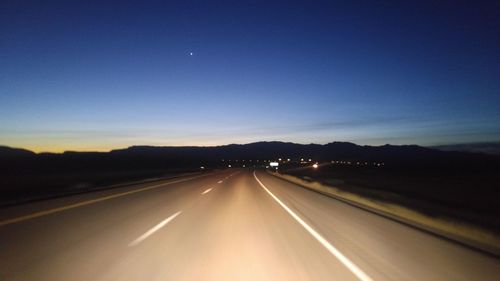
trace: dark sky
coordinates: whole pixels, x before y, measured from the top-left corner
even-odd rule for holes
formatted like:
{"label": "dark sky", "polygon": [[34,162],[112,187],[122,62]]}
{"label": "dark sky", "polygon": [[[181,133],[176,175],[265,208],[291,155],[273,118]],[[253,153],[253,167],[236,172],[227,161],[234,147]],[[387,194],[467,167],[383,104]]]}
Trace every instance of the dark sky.
{"label": "dark sky", "polygon": [[500,1],[494,1],[302,1],[229,1],[225,2],[203,1],[15,1],[3,0],[0,5],[0,144],[39,150],[104,150],[136,144],[165,145],[207,145],[272,140],[325,143],[335,140],[377,145],[386,143],[430,145],[500,140]]}

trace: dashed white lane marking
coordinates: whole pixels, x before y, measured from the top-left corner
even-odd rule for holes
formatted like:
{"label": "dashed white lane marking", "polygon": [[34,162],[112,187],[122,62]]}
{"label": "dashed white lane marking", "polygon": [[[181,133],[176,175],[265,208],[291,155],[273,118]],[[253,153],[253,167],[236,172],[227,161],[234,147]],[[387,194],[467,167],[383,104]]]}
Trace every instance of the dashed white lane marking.
{"label": "dashed white lane marking", "polygon": [[171,221],[180,214],[181,214],[181,211],[178,212],[170,216],[152,228],[136,239],[128,244],[129,247],[131,247],[135,246],[143,241],[157,231],[163,227]]}
{"label": "dashed white lane marking", "polygon": [[202,195],[207,193],[211,191],[212,189],[213,188],[210,188],[206,189],[203,193],[202,191]]}
{"label": "dashed white lane marking", "polygon": [[221,180],[217,182],[219,184],[223,182],[223,180]]}
{"label": "dashed white lane marking", "polygon": [[278,198],[259,180],[254,170],[253,174],[256,180],[265,191],[282,207],[319,242],[333,255],[353,273],[359,280],[366,281],[372,281],[374,280],[370,277],[332,245],[324,238],[310,226],[305,222],[289,208]]}

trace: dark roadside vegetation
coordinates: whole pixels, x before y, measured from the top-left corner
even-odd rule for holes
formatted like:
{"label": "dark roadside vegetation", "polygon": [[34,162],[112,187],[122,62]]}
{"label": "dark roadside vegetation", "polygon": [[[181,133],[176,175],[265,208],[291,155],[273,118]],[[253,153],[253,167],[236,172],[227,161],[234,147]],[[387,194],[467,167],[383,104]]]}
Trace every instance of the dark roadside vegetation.
{"label": "dark roadside vegetation", "polygon": [[98,190],[103,188],[116,187],[124,184],[142,181],[153,181],[157,179],[175,177],[183,174],[203,171],[197,163],[193,163],[186,159],[180,159],[176,157],[157,157],[153,155],[138,153],[122,153],[118,152],[108,153],[94,153],[66,152],[61,154],[47,153],[36,154],[30,151],[0,147],[0,206],[15,204],[35,200]]}
{"label": "dark roadside vegetation", "polygon": [[[360,146],[350,143],[336,142],[324,145],[306,145],[277,142],[259,142],[245,145],[231,145],[212,147],[159,147],[137,146],[105,153],[68,152],[60,154],[43,153],[38,154],[25,150],[0,147],[0,180],[1,204],[74,192],[85,191],[104,186],[199,171],[202,166],[207,170],[230,167],[261,167],[279,159],[281,172],[324,183],[371,198],[401,204],[433,216],[452,218],[477,224],[500,233],[500,156],[478,153],[442,151],[416,146]],[[319,169],[312,168],[312,163],[320,163]]]}
{"label": "dark roadside vegetation", "polygon": [[431,167],[389,166],[380,167],[374,166],[358,166],[354,164],[332,164],[322,165],[317,169],[296,167],[299,165],[291,164],[281,168],[282,173],[296,176],[309,181],[315,181],[366,197],[391,203],[396,203],[435,217],[450,218],[475,224],[492,230],[500,234],[500,196],[499,187],[500,177],[497,170],[466,167],[443,168]]}
{"label": "dark roadside vegetation", "polygon": [[319,161],[317,169],[312,167],[313,163],[307,160],[302,163],[298,162],[281,163],[280,172],[298,177],[308,181],[315,181],[375,200],[402,205],[431,216],[474,224],[491,230],[500,235],[500,163],[499,158],[483,154],[444,152],[432,152],[426,157],[417,157],[411,161],[402,161],[380,156],[378,160],[346,157],[329,161]]}

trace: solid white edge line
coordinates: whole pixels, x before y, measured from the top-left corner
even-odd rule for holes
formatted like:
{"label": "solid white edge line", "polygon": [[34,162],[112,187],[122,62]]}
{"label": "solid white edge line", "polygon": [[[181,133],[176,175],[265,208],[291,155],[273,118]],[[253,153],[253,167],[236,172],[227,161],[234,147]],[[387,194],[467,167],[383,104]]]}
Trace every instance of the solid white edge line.
{"label": "solid white edge line", "polygon": [[213,188],[210,188],[206,189],[203,193],[202,191],[202,195],[203,195],[211,191],[212,189]]}
{"label": "solid white edge line", "polygon": [[374,280],[365,273],[345,256],[310,226],[305,222],[289,208],[278,198],[270,191],[266,187],[257,177],[255,171],[253,173],[256,180],[265,191],[298,222],[318,241],[333,255],[353,273],[359,280],[366,281],[372,281]]}
{"label": "solid white edge line", "polygon": [[180,211],[170,216],[152,228],[136,239],[128,244],[129,247],[131,247],[135,246],[144,240],[167,224],[171,221],[182,212]]}

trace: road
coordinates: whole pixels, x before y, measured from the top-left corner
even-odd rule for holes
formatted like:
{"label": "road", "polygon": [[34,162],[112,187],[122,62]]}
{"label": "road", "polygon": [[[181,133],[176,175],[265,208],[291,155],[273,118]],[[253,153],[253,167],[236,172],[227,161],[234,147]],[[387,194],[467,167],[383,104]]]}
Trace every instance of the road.
{"label": "road", "polygon": [[500,280],[500,259],[481,253],[302,188],[261,171],[229,169],[217,172],[122,188],[55,199],[0,209],[0,280],[256,280]]}

